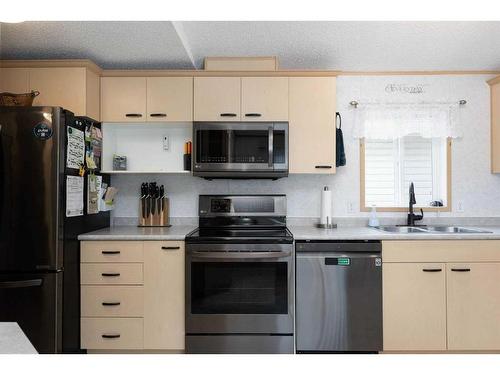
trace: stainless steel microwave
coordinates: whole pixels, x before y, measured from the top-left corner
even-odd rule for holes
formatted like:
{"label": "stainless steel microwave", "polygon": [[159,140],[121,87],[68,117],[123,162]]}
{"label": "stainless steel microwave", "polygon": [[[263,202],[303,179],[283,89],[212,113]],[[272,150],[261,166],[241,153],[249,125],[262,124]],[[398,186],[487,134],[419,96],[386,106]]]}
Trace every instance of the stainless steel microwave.
{"label": "stainless steel microwave", "polygon": [[193,175],[209,179],[216,178],[266,178],[275,179],[288,176],[288,122],[194,122],[193,127]]}

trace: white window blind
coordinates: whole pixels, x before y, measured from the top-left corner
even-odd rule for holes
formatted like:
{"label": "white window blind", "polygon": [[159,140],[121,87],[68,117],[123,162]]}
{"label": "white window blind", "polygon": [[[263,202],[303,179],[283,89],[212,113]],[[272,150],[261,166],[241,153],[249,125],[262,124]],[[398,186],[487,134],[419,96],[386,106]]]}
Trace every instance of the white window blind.
{"label": "white window blind", "polygon": [[418,136],[407,136],[399,139],[389,140],[365,140],[365,206],[369,207],[373,205],[380,207],[404,207],[408,205],[409,196],[408,194],[410,182],[414,183],[417,206],[428,207],[431,201],[440,200],[446,205],[446,139],[426,138]]}

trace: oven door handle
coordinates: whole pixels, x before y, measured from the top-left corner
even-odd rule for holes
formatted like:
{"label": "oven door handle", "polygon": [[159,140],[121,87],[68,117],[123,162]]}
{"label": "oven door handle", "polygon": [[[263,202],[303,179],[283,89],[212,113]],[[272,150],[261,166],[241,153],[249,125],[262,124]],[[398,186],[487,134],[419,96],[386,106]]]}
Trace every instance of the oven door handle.
{"label": "oven door handle", "polygon": [[260,252],[236,252],[214,251],[195,251],[191,253],[192,258],[215,259],[265,259],[282,258],[286,257],[291,256],[291,251],[282,251]]}

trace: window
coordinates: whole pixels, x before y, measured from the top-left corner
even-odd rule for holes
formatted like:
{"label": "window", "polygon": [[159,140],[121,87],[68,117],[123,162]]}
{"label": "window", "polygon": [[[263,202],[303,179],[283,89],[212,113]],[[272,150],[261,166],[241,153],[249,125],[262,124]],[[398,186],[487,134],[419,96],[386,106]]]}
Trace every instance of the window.
{"label": "window", "polygon": [[365,162],[361,163],[362,193],[362,200],[361,205],[365,210],[374,205],[378,208],[387,208],[395,210],[399,208],[407,209],[409,198],[409,186],[412,181],[415,187],[416,207],[431,207],[431,201],[442,201],[443,205],[442,210],[447,210],[449,198],[449,180],[448,161],[451,142],[445,138],[424,138],[420,136],[404,136],[404,137],[392,140],[362,140],[361,155]]}

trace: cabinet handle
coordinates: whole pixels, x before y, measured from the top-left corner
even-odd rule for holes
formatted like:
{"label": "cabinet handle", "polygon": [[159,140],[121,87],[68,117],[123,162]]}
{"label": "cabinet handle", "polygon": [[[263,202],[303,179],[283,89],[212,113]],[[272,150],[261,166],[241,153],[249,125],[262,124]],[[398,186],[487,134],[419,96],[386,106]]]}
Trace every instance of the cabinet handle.
{"label": "cabinet handle", "polygon": [[113,251],[103,250],[101,253],[104,255],[115,255],[120,254],[120,251]]}
{"label": "cabinet handle", "polygon": [[154,113],[150,114],[150,117],[167,117],[167,114],[165,113]]}
{"label": "cabinet handle", "polygon": [[220,116],[223,117],[235,117],[238,116],[234,113],[221,113]]}
{"label": "cabinet handle", "polygon": [[451,271],[456,272],[469,272],[472,270],[469,268],[452,268]]}
{"label": "cabinet handle", "polygon": [[121,335],[119,334],[102,334],[102,338],[109,339],[120,338]]}
{"label": "cabinet handle", "polygon": [[421,271],[426,272],[440,272],[443,270],[439,268],[434,268],[436,269],[424,269]]}
{"label": "cabinet handle", "polygon": [[116,277],[120,276],[120,273],[102,273],[101,275],[104,277]]}
{"label": "cabinet handle", "polygon": [[118,302],[102,302],[102,305],[105,306],[118,306],[122,303]]}
{"label": "cabinet handle", "polygon": [[162,246],[161,249],[164,250],[179,250],[180,248],[180,246],[172,246],[168,247],[166,246]]}
{"label": "cabinet handle", "polygon": [[127,117],[138,118],[142,117],[142,114],[136,113],[127,113],[125,116]]}
{"label": "cabinet handle", "polygon": [[330,165],[318,165],[314,167],[317,169],[330,169],[333,167]]}
{"label": "cabinet handle", "polygon": [[248,113],[244,115],[247,117],[259,117],[263,116],[259,113]]}

